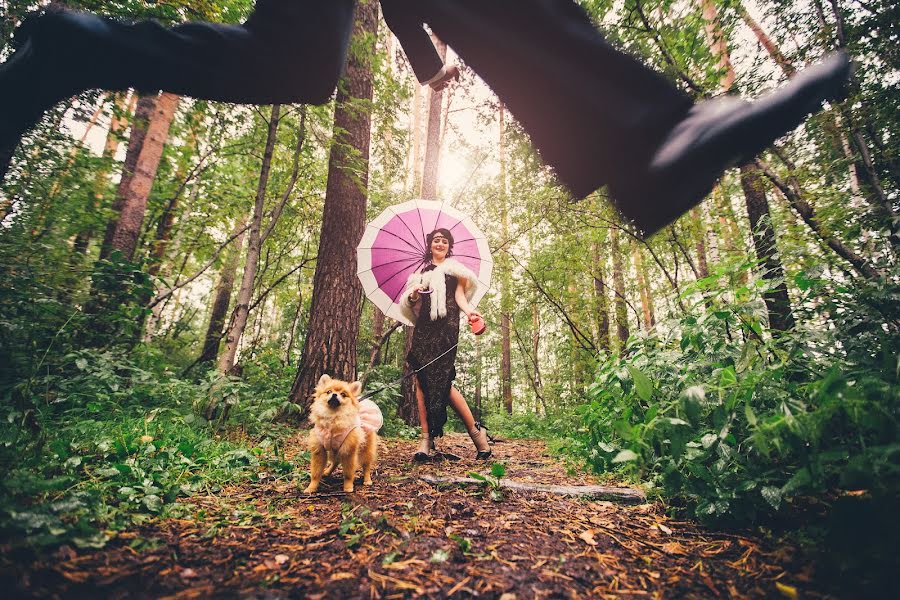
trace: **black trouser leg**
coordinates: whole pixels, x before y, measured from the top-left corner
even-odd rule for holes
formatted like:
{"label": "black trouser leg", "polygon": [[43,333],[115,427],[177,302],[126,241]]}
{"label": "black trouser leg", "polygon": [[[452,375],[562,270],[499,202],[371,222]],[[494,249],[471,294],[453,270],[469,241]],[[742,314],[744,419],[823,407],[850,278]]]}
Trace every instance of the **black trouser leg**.
{"label": "black trouser leg", "polygon": [[414,11],[488,83],[524,127],[544,159],[577,197],[582,197],[604,184],[635,175],[646,165],[647,155],[654,149],[663,135],[687,113],[693,102],[673,84],[632,57],[614,49],[594,27],[583,10],[573,2],[562,0],[406,0],[409,10]]}
{"label": "black trouser leg", "polygon": [[27,26],[43,56],[58,57],[59,65],[71,65],[71,78],[82,88],[161,90],[211,100],[251,103],[321,103],[327,101],[335,86],[344,62],[351,32],[354,0],[260,0],[253,14],[244,25],[224,25],[195,22],[169,28],[153,21],[126,23],[90,14],[65,11],[45,13]]}

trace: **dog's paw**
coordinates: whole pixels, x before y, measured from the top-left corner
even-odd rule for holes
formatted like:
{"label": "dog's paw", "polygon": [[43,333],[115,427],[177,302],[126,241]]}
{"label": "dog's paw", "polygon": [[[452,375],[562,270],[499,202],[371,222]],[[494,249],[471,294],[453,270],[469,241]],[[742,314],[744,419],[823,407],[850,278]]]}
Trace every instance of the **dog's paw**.
{"label": "dog's paw", "polygon": [[364,478],[363,485],[366,486],[371,486],[372,484],[373,483],[371,478],[366,478],[365,480]]}
{"label": "dog's paw", "polygon": [[318,486],[312,483],[306,487],[304,491],[304,493],[309,494],[315,493],[317,490]]}
{"label": "dog's paw", "polygon": [[354,484],[352,483],[348,483],[350,484],[345,483],[343,487],[343,491],[347,493],[351,493],[354,492]]}

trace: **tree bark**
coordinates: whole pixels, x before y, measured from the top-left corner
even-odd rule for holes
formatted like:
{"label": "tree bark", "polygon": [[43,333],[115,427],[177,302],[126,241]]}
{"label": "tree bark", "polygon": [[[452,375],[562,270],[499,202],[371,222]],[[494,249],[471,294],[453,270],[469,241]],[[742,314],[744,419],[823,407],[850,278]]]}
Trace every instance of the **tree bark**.
{"label": "tree bark", "polygon": [[170,93],[163,93],[156,101],[150,114],[145,137],[140,145],[140,150],[134,164],[134,169],[129,178],[123,180],[119,187],[119,194],[122,198],[121,207],[111,231],[108,231],[108,252],[118,251],[126,260],[133,260],[136,249],[137,242],[141,232],[147,203],[168,136],[169,130],[181,97]]}
{"label": "tree bark", "polygon": [[290,393],[290,401],[304,406],[303,418],[308,410],[310,396],[319,377],[323,374],[346,380],[356,379],[357,347],[362,289],[356,276],[356,248],[365,227],[373,81],[370,41],[376,37],[378,3],[369,2],[356,5],[355,38],[345,76],[338,88],[334,120],[334,140],[331,150],[318,258],[314,277],[309,326],[299,369]]}
{"label": "tree bark", "polygon": [[611,349],[610,330],[609,305],[606,289],[607,285],[604,279],[604,265],[600,255],[600,245],[598,241],[594,241],[591,246],[592,252],[593,274],[593,287],[597,332],[597,347],[609,353]]}
{"label": "tree bark", "polygon": [[222,267],[214,294],[209,322],[204,339],[203,349],[196,363],[207,363],[212,364],[216,360],[228,309],[233,291],[237,268],[239,264],[243,245],[244,232],[246,228],[246,218],[242,218],[236,225],[234,234],[236,234]]}
{"label": "tree bark", "polygon": [[259,263],[262,242],[261,229],[264,210],[265,198],[280,118],[280,104],[272,105],[269,123],[266,145],[262,162],[249,234],[243,275],[225,339],[225,347],[218,361],[219,372],[228,373],[233,369],[238,347],[247,323],[250,303]]}
{"label": "tree bark", "polygon": [[765,191],[760,175],[759,168],[752,164],[746,164],[741,167],[741,185],[744,191],[753,240],[757,256],[762,262],[764,271],[761,277],[770,281],[777,281],[776,287],[764,294],[771,329],[781,332],[791,329],[795,324],[782,265],[778,258],[774,232],[770,220],[770,213]]}
{"label": "tree bark", "polygon": [[642,257],[636,241],[632,240],[631,244],[632,254],[642,307],[643,324],[646,331],[650,331],[655,325],[655,316],[652,297],[647,279]]}
{"label": "tree bark", "polygon": [[[133,94],[126,109],[124,93],[118,93],[114,95],[115,109],[110,121],[110,125],[102,153],[102,158],[106,161],[112,161],[120,145],[122,133],[128,124],[128,113],[133,112],[137,101],[137,94]],[[108,172],[105,165],[94,173],[91,197],[91,209],[93,214],[97,213],[102,205],[102,201],[108,182]],[[74,253],[78,255],[85,255],[95,232],[95,226],[92,222],[77,234],[73,246]]]}
{"label": "tree bark", "polygon": [[[502,248],[498,262],[500,279],[501,331],[501,395],[504,408],[507,414],[512,414],[513,408],[512,388],[511,325],[512,300],[511,295],[511,267],[507,250]],[[501,238],[506,243],[509,239],[509,210],[507,184],[507,167],[505,141],[506,128],[505,119],[505,106],[501,103],[499,107],[499,123],[500,131],[498,147],[500,167],[500,204]]]}
{"label": "tree bark", "polygon": [[620,350],[623,349],[629,337],[629,331],[627,317],[627,305],[625,299],[625,290],[622,255],[617,230],[614,228],[610,230],[610,237],[613,268],[613,277],[615,297],[614,303],[617,329],[617,334]]}
{"label": "tree bark", "polygon": [[150,119],[157,100],[156,96],[149,95],[138,98],[132,121],[128,144],[117,191],[111,208],[113,215],[108,224],[100,252],[100,259],[107,259],[112,251],[112,239],[117,227],[119,217],[125,202],[126,191],[129,187],[135,173],[138,160],[146,137]]}
{"label": "tree bark", "polygon": [[[425,199],[437,199],[437,191],[441,137],[441,111],[443,96],[443,91],[434,91],[429,86],[428,91],[429,104],[424,162],[422,180],[421,197]],[[442,61],[446,60],[447,46],[432,34],[435,47]]]}

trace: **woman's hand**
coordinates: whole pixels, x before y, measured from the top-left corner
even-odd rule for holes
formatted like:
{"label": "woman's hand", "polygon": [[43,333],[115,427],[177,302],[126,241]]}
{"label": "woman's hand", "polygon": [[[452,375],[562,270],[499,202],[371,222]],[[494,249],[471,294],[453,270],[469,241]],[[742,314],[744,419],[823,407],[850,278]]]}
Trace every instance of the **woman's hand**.
{"label": "woman's hand", "polygon": [[424,284],[417,283],[412,285],[412,290],[409,295],[410,302],[417,302],[419,298],[419,292],[425,288]]}
{"label": "woman's hand", "polygon": [[483,318],[483,314],[482,316],[481,313],[476,310],[472,310],[467,313],[467,317],[469,321],[470,321],[477,317],[482,318]]}

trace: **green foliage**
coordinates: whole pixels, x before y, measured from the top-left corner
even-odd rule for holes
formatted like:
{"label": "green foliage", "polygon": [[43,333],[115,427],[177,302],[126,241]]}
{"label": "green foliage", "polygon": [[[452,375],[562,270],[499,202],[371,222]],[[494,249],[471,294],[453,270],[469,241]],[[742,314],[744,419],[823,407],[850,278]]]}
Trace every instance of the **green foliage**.
{"label": "green foliage", "polygon": [[17,546],[32,547],[69,543],[82,547],[100,547],[116,531],[147,518],[182,515],[188,510],[180,500],[200,491],[215,494],[223,485],[247,478],[265,479],[294,478],[295,464],[281,456],[280,439],[286,431],[270,424],[273,401],[244,399],[260,382],[226,383],[232,387],[221,394],[242,398],[227,424],[233,432],[235,424],[253,435],[255,441],[239,436],[233,441],[215,433],[211,423],[192,410],[199,398],[208,396],[218,383],[213,377],[199,385],[153,372],[157,358],[153,353],[82,350],[65,355],[60,373],[33,378],[15,390],[26,401],[24,409],[5,403],[0,410],[0,463],[4,474],[0,483],[0,531]]}
{"label": "green foliage", "polygon": [[807,495],[823,496],[833,490],[867,490],[869,496],[890,500],[900,491],[900,447],[897,421],[900,397],[898,382],[898,287],[885,282],[841,287],[801,274],[795,283],[805,292],[802,304],[806,326],[773,339],[763,328],[759,296],[767,285],[764,280],[731,296],[715,283],[724,272],[696,284],[706,299],[689,315],[655,334],[629,340],[626,357],[611,357],[600,364],[595,382],[588,391],[589,402],[580,411],[588,432],[578,436],[572,447],[598,471],[617,470],[650,480],[664,496],[707,522],[746,524],[775,516]]}

